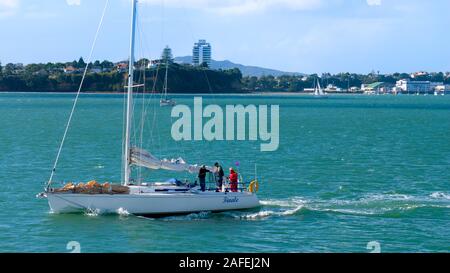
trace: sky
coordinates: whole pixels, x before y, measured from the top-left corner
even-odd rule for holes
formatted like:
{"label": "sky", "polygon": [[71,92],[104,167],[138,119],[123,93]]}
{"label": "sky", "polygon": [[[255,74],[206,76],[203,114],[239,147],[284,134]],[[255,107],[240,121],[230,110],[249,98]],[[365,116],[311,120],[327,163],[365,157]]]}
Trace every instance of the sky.
{"label": "sky", "polygon": [[[158,58],[165,45],[170,45],[175,56],[191,55],[193,43],[200,39],[206,39],[213,47],[213,60],[228,60],[238,63],[294,72],[312,73],[337,72],[367,73],[377,71],[384,73],[426,71],[450,71],[450,15],[450,1],[446,0],[223,0],[139,0],[139,13],[137,50],[139,57]],[[0,61],[3,65],[10,63],[66,62],[82,57],[87,60],[100,19],[107,0],[0,0]],[[92,59],[119,61],[128,57],[131,4],[131,0],[109,0],[104,19]]]}

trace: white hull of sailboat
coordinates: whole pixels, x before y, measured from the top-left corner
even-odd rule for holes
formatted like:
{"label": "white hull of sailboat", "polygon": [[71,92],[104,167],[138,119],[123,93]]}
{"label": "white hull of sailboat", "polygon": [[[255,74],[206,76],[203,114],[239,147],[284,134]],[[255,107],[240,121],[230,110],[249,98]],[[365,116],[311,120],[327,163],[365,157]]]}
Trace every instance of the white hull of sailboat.
{"label": "white hull of sailboat", "polygon": [[47,193],[48,202],[52,212],[57,213],[72,213],[86,211],[94,211],[98,213],[116,213],[119,211],[125,211],[131,214],[140,215],[162,215],[185,214],[207,211],[216,212],[232,210],[239,210],[255,208],[260,206],[259,200],[255,194],[247,192],[198,192],[196,193],[158,193],[136,194],[119,194],[115,195],[101,194],[89,194]]}
{"label": "white hull of sailboat", "polygon": [[161,100],[160,102],[160,106],[175,106],[176,104],[176,102],[172,100]]}

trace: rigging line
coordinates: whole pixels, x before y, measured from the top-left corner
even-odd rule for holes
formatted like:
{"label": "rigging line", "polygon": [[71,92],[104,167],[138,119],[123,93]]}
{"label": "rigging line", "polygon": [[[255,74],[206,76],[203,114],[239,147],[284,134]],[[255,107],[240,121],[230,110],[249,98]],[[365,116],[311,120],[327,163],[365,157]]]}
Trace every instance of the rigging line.
{"label": "rigging line", "polygon": [[[140,59],[139,57],[138,63],[140,64],[139,69],[139,74],[138,83],[143,83],[142,90],[142,94],[141,109],[140,107],[141,113],[141,118],[138,122],[133,124],[133,133],[135,146],[142,148],[143,136],[143,125],[144,121],[142,117],[145,96],[146,84],[146,63],[144,51],[143,46],[142,38],[138,39],[139,43],[138,47],[141,54]],[[138,37],[143,37],[142,32],[143,34],[143,24],[138,16],[136,24],[137,32]],[[142,181],[142,167],[138,167],[136,170],[137,179],[136,182],[140,185]],[[138,100],[139,96],[139,90],[136,95],[136,100],[133,101],[133,109],[138,109],[139,104]]]}
{"label": "rigging line", "polygon": [[[164,48],[165,42],[165,19],[166,21],[165,12],[165,1],[163,0],[161,2],[161,29],[162,27],[161,34],[161,42]],[[166,82],[167,76],[167,63],[166,66],[166,77],[164,81],[160,96],[160,100],[165,99],[167,99],[167,85],[166,87],[167,81]],[[164,55],[164,51],[165,47],[163,50],[163,57]],[[162,65],[161,61],[158,65]],[[162,62],[162,57],[161,60]]]}
{"label": "rigging line", "polygon": [[[141,44],[140,46],[142,51],[149,51],[150,53],[149,47],[146,42],[147,40],[145,33],[141,25],[140,26],[139,24],[140,28],[139,32],[142,38],[141,40]],[[155,83],[154,83],[152,91],[150,93],[150,99],[152,99],[154,95],[155,85]],[[149,103],[146,103],[144,110],[144,111],[148,111],[147,110]],[[151,55],[150,57],[149,64],[151,63]],[[156,69],[156,72],[158,72],[158,69]],[[154,76],[153,78],[155,78]]]}
{"label": "rigging line", "polygon": [[[152,89],[150,92],[148,100],[143,106],[143,116],[147,116],[147,114],[149,111],[150,103],[151,105],[154,100],[153,110],[153,123],[150,130],[150,136],[149,141],[154,139],[153,135],[155,130],[154,129],[157,122],[156,114],[156,110],[159,105],[159,101],[157,101],[152,98],[156,98],[156,92],[159,75],[160,65],[157,65],[155,70],[154,68],[153,71],[149,70],[151,76],[152,75],[153,75],[152,79],[153,83]],[[149,48],[150,48],[147,43],[148,38],[147,40],[144,30],[143,32],[143,26],[140,22],[139,25],[139,32],[142,38],[140,47],[142,48],[141,50],[145,49],[149,51],[150,52]],[[145,121],[143,120],[142,119],[141,123],[144,128],[145,126]],[[159,149],[161,149],[161,144],[159,144]]]}
{"label": "rigging line", "polygon": [[[140,77],[143,77],[144,85],[142,95],[142,101],[141,118],[139,128],[140,126],[140,140],[139,138],[141,148],[145,147],[144,146],[144,140],[143,136],[145,129],[145,117],[147,113],[148,109],[148,103],[145,102],[147,89],[147,73],[146,68],[151,62],[151,57],[146,65],[145,60],[143,64],[143,69]],[[143,24],[141,22],[138,17],[138,32],[142,38],[140,40],[139,47],[142,53],[147,51],[147,49],[150,53],[149,47],[146,42],[145,33],[143,28]],[[154,95],[154,91],[151,91],[149,93],[149,102],[151,102]],[[138,171],[138,180],[142,179],[142,167]],[[153,90],[155,89],[155,81],[153,85]],[[158,73],[158,67],[156,70],[156,76]]]}
{"label": "rigging line", "polygon": [[[126,121],[125,123],[126,117],[126,107],[127,93],[125,92],[123,92],[123,103],[122,107],[123,111],[122,116],[122,156],[125,152],[125,141]],[[124,159],[123,155],[121,158],[121,166],[123,166],[125,162]],[[124,172],[123,168],[119,168],[121,169],[121,177],[124,177]],[[126,81],[124,78],[124,86],[126,85]]]}
{"label": "rigging line", "polygon": [[[136,131],[139,131],[139,137],[137,132],[135,132],[136,136],[136,140],[135,141],[136,145],[140,145],[137,147],[142,148],[143,136],[143,111],[145,94],[146,84],[146,79],[145,75],[146,71],[146,66],[145,55],[143,49],[143,45],[142,41],[139,41],[139,48],[142,55],[140,60],[141,62],[140,70],[139,81],[143,83],[142,91],[141,112],[141,118],[139,123],[136,128]],[[138,167],[140,168],[137,168],[137,183],[140,185],[142,181],[142,167]],[[138,20],[137,26],[138,32],[138,36],[141,36],[142,28],[140,20]],[[139,103],[137,101],[137,99],[135,103]]]}
{"label": "rigging line", "polygon": [[[156,99],[156,94],[155,96],[157,86],[157,82],[159,75],[159,64],[153,72],[153,76],[152,79],[153,83],[152,88],[150,95],[150,97],[145,105],[144,112],[144,116],[146,116],[151,103],[152,103],[154,96]],[[156,101],[155,101],[153,109],[154,110],[153,119],[153,125],[151,126],[150,135],[151,133],[150,139],[153,139],[154,126],[156,122],[156,106],[157,108]]]}
{"label": "rigging line", "polygon": [[[154,136],[155,128],[157,122],[157,118],[156,108],[157,108],[159,104],[156,103],[159,103],[155,100],[150,100],[149,101],[147,105],[145,115],[147,115],[147,113],[150,103],[153,101],[154,106],[153,107],[153,115],[152,124],[150,127],[150,138],[155,144],[154,140]],[[153,84],[152,89],[152,93],[153,95],[156,91],[158,78],[159,76],[159,66],[157,66],[156,70],[154,73]],[[158,152],[161,153],[161,146],[159,145],[158,147],[160,151]]]}
{"label": "rigging line", "polygon": [[[147,84],[146,83],[147,79],[146,78],[146,69],[147,65],[149,65],[150,61],[150,59],[148,63],[145,62],[145,59],[143,59],[143,71],[140,76],[144,79],[143,80],[144,85],[142,95],[141,118],[139,127],[140,129],[140,148],[143,148],[143,133],[145,125],[145,120],[146,106],[145,101]],[[140,41],[139,45],[141,52],[145,52],[144,47],[146,47],[143,37]],[[144,38],[143,28],[140,21],[139,20],[138,28],[138,32],[142,38],[143,36]]]}
{"label": "rigging line", "polygon": [[[162,88],[160,92],[160,100],[163,100],[165,97],[165,78],[163,81]],[[161,60],[158,65],[158,67],[161,67],[162,65]]]}
{"label": "rigging line", "polygon": [[74,101],[64,133],[58,151],[51,173],[51,174],[46,186],[47,191],[52,182],[61,153],[71,122],[81,91],[87,72],[89,65],[90,64],[95,47],[103,22],[107,9],[109,5],[109,0],[106,1],[102,14],[100,21],[98,25],[97,29],[86,65],[76,96]]}
{"label": "rigging line", "polygon": [[[146,87],[146,79],[145,75],[146,71],[146,60],[143,47],[143,42],[139,40],[139,49],[142,55],[141,59],[138,61],[141,61],[139,80],[138,82],[143,84],[142,93],[142,103],[144,102],[145,93]],[[139,38],[140,37],[142,37],[142,28],[140,20],[138,18],[137,26],[137,30]],[[142,104],[141,107],[141,119],[138,124],[136,128],[142,128],[143,119],[142,118],[142,110],[144,106],[144,104]],[[140,135],[142,136],[142,132]]]}
{"label": "rigging line", "polygon": [[156,98],[155,94],[156,90],[157,82],[159,71],[159,66],[156,66],[156,70],[155,68],[150,75],[152,75],[152,79],[153,83],[151,92],[147,102],[145,104],[143,108],[143,116],[147,116],[148,110],[150,106],[150,105],[154,100],[153,113],[153,123],[150,130],[150,135],[149,142],[154,139],[153,138],[154,126],[156,122],[156,106],[157,108],[156,102],[157,101],[152,98]]}
{"label": "rigging line", "polygon": [[[144,69],[143,78],[143,83],[144,83],[142,95],[142,100],[141,104],[142,104],[141,113],[141,117],[140,136],[140,147],[142,150],[143,143],[143,139],[144,123],[144,119],[143,112],[145,101],[146,82],[146,63],[144,59],[143,64],[143,71]],[[139,168],[138,177],[138,181],[141,181],[142,179],[142,173],[143,167]]]}

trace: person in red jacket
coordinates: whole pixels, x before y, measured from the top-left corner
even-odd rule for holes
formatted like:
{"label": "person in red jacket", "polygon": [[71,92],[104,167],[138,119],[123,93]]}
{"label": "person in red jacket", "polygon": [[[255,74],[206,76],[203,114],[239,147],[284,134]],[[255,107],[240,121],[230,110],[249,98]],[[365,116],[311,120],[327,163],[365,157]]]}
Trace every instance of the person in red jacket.
{"label": "person in red jacket", "polygon": [[234,168],[230,168],[230,174],[228,178],[230,182],[230,188],[232,192],[237,192],[238,190],[238,174],[232,169]]}

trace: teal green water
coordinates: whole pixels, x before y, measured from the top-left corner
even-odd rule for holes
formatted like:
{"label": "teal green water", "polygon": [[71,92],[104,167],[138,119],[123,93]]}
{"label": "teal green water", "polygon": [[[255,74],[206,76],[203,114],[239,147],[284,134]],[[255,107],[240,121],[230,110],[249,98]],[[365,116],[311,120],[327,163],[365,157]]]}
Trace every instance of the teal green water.
{"label": "teal green water", "polygon": [[[65,245],[70,241],[79,241],[82,252],[367,252],[367,242],[378,241],[382,252],[450,252],[450,97],[419,96],[338,96],[325,100],[315,100],[308,97],[246,96],[226,96],[204,97],[204,103],[237,104],[280,104],[280,146],[278,152],[260,153],[259,142],[174,142],[170,136],[170,108],[149,107],[143,144],[159,157],[172,157],[180,155],[189,161],[210,164],[219,159],[227,167],[241,161],[241,172],[250,180],[256,163],[261,182],[259,195],[263,206],[257,210],[214,214],[206,213],[158,219],[149,219],[123,215],[56,215],[50,213],[46,201],[34,198],[48,178],[74,95],[38,94],[0,94],[0,252],[68,252]],[[123,101],[122,96],[106,95],[82,95],[61,159],[56,181],[83,181],[94,179],[101,181],[120,181]],[[151,180],[168,178],[174,175],[164,172],[142,172],[143,176]],[[192,104],[192,97],[176,97],[179,103]],[[176,177],[183,179],[190,176],[183,174]]]}

